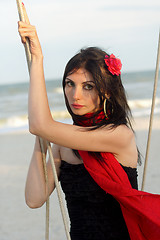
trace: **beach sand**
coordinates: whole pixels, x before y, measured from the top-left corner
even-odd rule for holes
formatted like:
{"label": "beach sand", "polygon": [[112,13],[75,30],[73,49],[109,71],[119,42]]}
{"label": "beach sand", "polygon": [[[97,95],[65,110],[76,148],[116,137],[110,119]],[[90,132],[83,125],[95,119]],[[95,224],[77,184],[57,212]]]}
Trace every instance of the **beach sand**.
{"label": "beach sand", "polygon": [[[0,211],[1,215],[0,220],[0,240],[29,240],[27,239],[33,240],[37,239],[40,240],[45,239],[45,205],[38,209],[30,209],[26,206],[24,196],[25,181],[34,143],[35,137],[28,133],[24,132],[18,132],[20,133],[4,134],[0,134],[0,189],[1,193],[0,202]],[[160,193],[160,159],[158,149],[159,149],[160,135],[160,119],[154,118],[153,127],[147,170],[145,190],[154,193]],[[50,198],[50,239],[62,240],[66,239],[62,220],[60,210],[58,204],[56,190]],[[148,126],[149,118],[136,118],[135,120],[134,127],[136,135],[137,144],[142,155],[145,156],[146,147],[148,132]],[[138,167],[139,177],[139,190],[141,186],[143,167],[143,163],[142,166]],[[142,161],[144,164],[144,159],[142,156]]]}

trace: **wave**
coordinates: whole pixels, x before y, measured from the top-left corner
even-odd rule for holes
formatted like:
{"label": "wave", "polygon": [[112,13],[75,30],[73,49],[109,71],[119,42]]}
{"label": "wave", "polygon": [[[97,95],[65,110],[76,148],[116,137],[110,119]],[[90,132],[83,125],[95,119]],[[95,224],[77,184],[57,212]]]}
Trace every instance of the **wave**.
{"label": "wave", "polygon": [[[24,115],[20,115],[3,118],[0,119],[0,133],[12,132],[13,131],[28,130],[28,116],[23,114]],[[138,99],[134,100],[129,100],[128,102],[132,112],[134,118],[135,117],[140,117],[149,116],[151,111],[151,107],[152,101],[151,99]],[[69,113],[65,110],[58,110],[51,113],[54,119],[59,121],[66,122],[70,117]],[[157,98],[155,104],[154,114],[159,114],[160,112],[160,98]]]}
{"label": "wave", "polygon": [[[14,116],[7,118],[0,119],[0,133],[6,133],[16,131],[24,131],[28,130],[28,116],[26,115],[21,115],[19,116]],[[51,114],[55,120],[63,121],[61,120],[69,119],[70,117],[69,113],[66,111],[57,111]]]}
{"label": "wave", "polygon": [[[139,109],[146,108],[150,108],[152,103],[152,99],[137,99],[135,100],[129,100],[128,102],[131,109]],[[155,106],[158,106],[160,103],[160,98],[157,98],[155,101]]]}
{"label": "wave", "polygon": [[[135,117],[144,117],[149,116],[151,112],[152,100],[153,99],[136,99],[134,100],[129,100],[128,103],[132,112],[134,118]],[[155,104],[154,113],[156,115],[160,113],[160,98],[158,98],[155,100]]]}
{"label": "wave", "polygon": [[63,94],[63,88],[62,87],[58,87],[54,89],[54,92],[61,94]]}

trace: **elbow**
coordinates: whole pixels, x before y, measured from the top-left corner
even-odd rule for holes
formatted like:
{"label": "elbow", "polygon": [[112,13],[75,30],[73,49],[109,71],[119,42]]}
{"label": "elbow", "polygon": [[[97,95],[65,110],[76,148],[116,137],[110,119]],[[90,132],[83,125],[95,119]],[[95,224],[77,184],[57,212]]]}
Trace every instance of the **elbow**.
{"label": "elbow", "polygon": [[26,199],[26,204],[29,208],[34,209],[42,207],[45,202],[46,201],[32,201],[28,199]]}
{"label": "elbow", "polygon": [[29,132],[34,135],[40,136],[42,131],[42,126],[41,128],[42,125],[43,124],[38,121],[30,122],[29,120]]}
{"label": "elbow", "polygon": [[32,125],[29,124],[29,132],[34,135],[39,135],[37,133],[37,129]]}
{"label": "elbow", "polygon": [[26,193],[28,192],[26,190],[25,193],[25,199],[26,205],[30,208],[34,209],[39,208],[46,202],[46,198],[41,195],[38,194],[38,193],[35,195]]}
{"label": "elbow", "polygon": [[41,136],[43,136],[44,132],[45,134],[46,128],[45,126],[47,126],[53,123],[53,119],[52,118],[44,119],[41,118],[37,120],[35,119],[31,121],[29,121],[29,132],[34,135]]}

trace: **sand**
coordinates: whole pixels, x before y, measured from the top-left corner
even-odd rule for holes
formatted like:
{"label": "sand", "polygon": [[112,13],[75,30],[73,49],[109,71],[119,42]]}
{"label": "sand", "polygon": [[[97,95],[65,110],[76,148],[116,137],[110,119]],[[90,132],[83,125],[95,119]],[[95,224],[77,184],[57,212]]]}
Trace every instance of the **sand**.
{"label": "sand", "polygon": [[[0,206],[0,240],[33,240],[37,239],[40,240],[45,239],[45,205],[38,209],[29,209],[25,203],[24,195],[25,181],[32,152],[34,141],[34,136],[26,133],[21,133],[17,134],[10,134],[0,135],[0,156],[1,154],[0,163]],[[60,212],[57,200],[56,192],[55,191],[50,200],[50,239],[63,240],[65,239],[65,235]]]}
{"label": "sand", "polygon": [[[18,132],[20,133],[4,134],[0,134],[0,190],[1,194],[0,201],[0,240],[33,240],[37,239],[40,240],[45,239],[45,205],[39,209],[30,209],[26,206],[24,198],[24,193],[25,181],[33,147],[35,137],[28,133],[24,132]],[[147,175],[146,179],[145,190],[154,193],[160,193],[160,159],[158,149],[159,151],[160,133],[160,121],[157,117],[153,123],[153,127],[150,150],[149,153],[149,160],[147,170]],[[57,200],[56,192],[54,192],[50,200],[50,239],[62,240],[66,239],[65,236],[63,224]],[[148,126],[149,119],[145,118],[137,118],[134,125],[136,136],[137,144],[142,155],[145,156]],[[143,168],[143,163],[142,166],[138,167],[139,177],[139,188],[141,187],[141,183]],[[142,162],[144,163],[144,158],[142,158]]]}

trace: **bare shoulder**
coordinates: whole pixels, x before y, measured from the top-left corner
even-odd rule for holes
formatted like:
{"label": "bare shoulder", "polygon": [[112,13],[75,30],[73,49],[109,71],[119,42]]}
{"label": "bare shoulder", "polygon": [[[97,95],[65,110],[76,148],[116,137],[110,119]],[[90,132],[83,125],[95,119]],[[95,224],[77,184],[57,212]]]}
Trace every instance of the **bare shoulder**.
{"label": "bare shoulder", "polygon": [[122,139],[126,144],[127,146],[131,144],[136,145],[135,139],[135,135],[132,129],[131,129],[125,125],[121,125],[119,126],[119,130],[121,133]]}
{"label": "bare shoulder", "polygon": [[116,130],[117,133],[120,133],[124,135],[129,137],[134,136],[133,132],[129,127],[124,124],[122,124],[118,126],[114,129],[112,130]]}
{"label": "bare shoulder", "polygon": [[104,129],[109,132],[113,134],[123,134],[121,133],[126,134],[128,134],[126,135],[134,133],[133,132],[129,127],[124,124],[122,124],[118,126],[112,128],[111,125],[106,126]]}
{"label": "bare shoulder", "polygon": [[125,125],[121,125],[117,127],[116,130],[116,137],[120,144],[119,146],[122,147],[123,150],[123,146],[125,149],[131,148],[129,147],[135,148],[136,144],[135,137],[135,135],[132,129],[131,129]]}
{"label": "bare shoulder", "polygon": [[131,141],[134,141],[135,137],[133,132],[130,128],[123,124],[121,125],[120,125],[114,128],[108,128],[107,126],[106,131],[107,134],[108,132],[110,139],[110,141],[115,144],[114,145],[118,147],[118,149],[121,148],[122,150],[123,146],[125,148],[129,145]]}
{"label": "bare shoulder", "polygon": [[114,155],[116,158],[122,165],[130,167],[134,167],[133,168],[137,166],[138,154],[135,137],[134,133],[131,129],[124,125],[121,125],[117,127],[117,133],[116,133],[118,138],[119,144],[120,142],[118,149],[117,147],[117,151]]}

